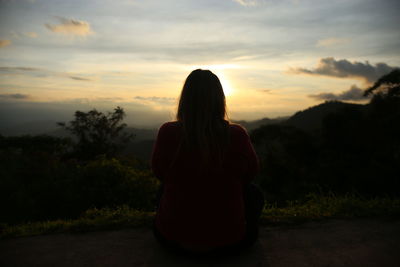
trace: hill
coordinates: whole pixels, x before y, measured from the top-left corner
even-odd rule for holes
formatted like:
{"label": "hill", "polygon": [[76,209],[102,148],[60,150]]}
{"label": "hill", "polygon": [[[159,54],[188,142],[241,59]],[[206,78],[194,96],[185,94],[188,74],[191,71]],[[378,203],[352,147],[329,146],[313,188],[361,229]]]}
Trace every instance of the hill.
{"label": "hill", "polygon": [[276,124],[286,121],[289,117],[279,117],[277,118],[272,119],[268,118],[265,118],[257,120],[250,121],[242,120],[234,120],[231,122],[239,124],[246,128],[249,131],[251,131],[255,129],[265,125]]}
{"label": "hill", "polygon": [[327,101],[323,103],[315,106],[313,106],[298,112],[284,122],[284,124],[292,126],[308,132],[313,131],[321,127],[323,119],[329,114],[338,112],[344,109],[349,109],[361,111],[366,112],[368,105],[357,104],[340,102],[338,101]]}
{"label": "hill", "polygon": [[48,133],[57,130],[56,121],[46,120],[41,120],[39,121],[33,121],[21,123],[14,125],[9,125],[1,123],[0,126],[0,134],[7,136],[30,135],[38,135]]}

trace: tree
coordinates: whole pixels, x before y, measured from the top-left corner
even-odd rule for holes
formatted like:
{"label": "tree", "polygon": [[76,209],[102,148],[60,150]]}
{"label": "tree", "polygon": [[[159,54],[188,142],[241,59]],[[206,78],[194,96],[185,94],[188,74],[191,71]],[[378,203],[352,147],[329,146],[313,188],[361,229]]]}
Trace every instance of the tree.
{"label": "tree", "polygon": [[374,85],[369,88],[364,92],[364,96],[367,96],[373,93],[374,97],[378,96],[382,98],[387,98],[400,97],[400,69],[394,69],[394,70],[378,79],[374,84]]}
{"label": "tree", "polygon": [[77,138],[77,142],[75,145],[75,151],[79,157],[87,159],[103,154],[108,157],[114,156],[123,146],[134,138],[134,135],[124,131],[127,125],[121,121],[125,118],[125,111],[119,106],[112,112],[108,112],[105,114],[94,109],[88,112],[76,111],[75,114],[75,119],[69,122],[69,126],[61,122],[57,124],[71,133]]}
{"label": "tree", "polygon": [[388,191],[395,191],[399,192],[400,186],[400,169],[399,165],[400,159],[400,105],[400,69],[396,69],[378,79],[370,88],[365,91],[365,95],[373,94],[369,107],[367,126],[364,134],[369,138],[368,143],[371,152],[374,156],[368,164],[375,166],[377,177],[386,177],[380,180],[385,182]]}

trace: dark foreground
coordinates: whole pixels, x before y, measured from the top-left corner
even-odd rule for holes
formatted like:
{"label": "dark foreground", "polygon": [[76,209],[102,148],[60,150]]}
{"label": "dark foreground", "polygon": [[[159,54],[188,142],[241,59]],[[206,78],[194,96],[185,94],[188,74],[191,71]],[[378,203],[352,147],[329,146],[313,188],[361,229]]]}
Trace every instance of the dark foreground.
{"label": "dark foreground", "polygon": [[154,239],[149,229],[133,229],[103,232],[95,232],[80,234],[61,234],[9,239],[0,241],[0,266],[186,266],[213,266],[217,265],[236,266],[347,266],[400,266],[400,220],[368,220],[336,220],[308,223],[296,226],[268,227],[262,228],[259,242],[250,250],[229,258],[213,259],[197,259],[185,258],[170,254],[163,250]]}

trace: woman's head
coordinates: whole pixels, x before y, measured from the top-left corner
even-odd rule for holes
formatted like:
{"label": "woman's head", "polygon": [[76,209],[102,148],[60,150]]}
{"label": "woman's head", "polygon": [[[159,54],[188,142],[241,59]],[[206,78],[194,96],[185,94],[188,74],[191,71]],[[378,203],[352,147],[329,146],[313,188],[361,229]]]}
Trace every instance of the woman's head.
{"label": "woman's head", "polygon": [[226,119],[226,104],[225,97],[222,86],[217,76],[208,70],[196,69],[190,73],[185,82],[180,97],[177,115],[177,120],[183,122],[193,121],[208,123],[216,120],[220,121]]}
{"label": "woman's head", "polygon": [[182,123],[185,137],[185,143],[190,147],[202,150],[209,154],[217,151],[221,152],[228,140],[228,131],[226,117],[226,104],[225,97],[222,86],[217,76],[208,70],[197,69],[191,72],[184,83],[179,102],[177,114],[177,120]]}

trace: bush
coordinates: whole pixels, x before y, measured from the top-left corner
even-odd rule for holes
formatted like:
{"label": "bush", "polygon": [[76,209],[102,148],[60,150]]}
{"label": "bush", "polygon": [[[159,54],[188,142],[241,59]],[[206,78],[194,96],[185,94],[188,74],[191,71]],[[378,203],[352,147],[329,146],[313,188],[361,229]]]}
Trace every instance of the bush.
{"label": "bush", "polygon": [[284,203],[288,200],[292,200],[300,198],[304,196],[311,191],[318,190],[313,174],[314,164],[317,157],[318,159],[318,152],[315,148],[314,141],[310,135],[292,126],[278,125],[266,125],[255,130],[251,133],[251,137],[260,160],[261,170],[256,180],[260,185],[266,194],[266,199],[271,202]]}
{"label": "bush", "polygon": [[[91,161],[80,162],[74,159],[65,159],[58,148],[54,149],[53,144],[59,144],[60,140],[46,137],[1,137],[0,163],[0,223],[18,223],[30,221],[77,218],[83,212],[91,208],[113,207],[119,205],[126,205],[139,210],[152,210],[154,206],[154,198],[159,183],[152,175],[150,171],[142,166],[137,167],[132,165],[133,160],[108,159],[103,156]],[[36,146],[37,142],[46,144]]]}
{"label": "bush", "polygon": [[159,185],[158,180],[154,178],[149,170],[138,170],[130,166],[123,165],[116,159],[108,159],[103,158],[90,162],[86,165],[79,167],[79,176],[77,190],[80,194],[80,202],[83,208],[95,207],[99,208],[109,206],[116,206],[126,204],[133,208],[140,210],[151,210],[154,206],[154,198]]}

